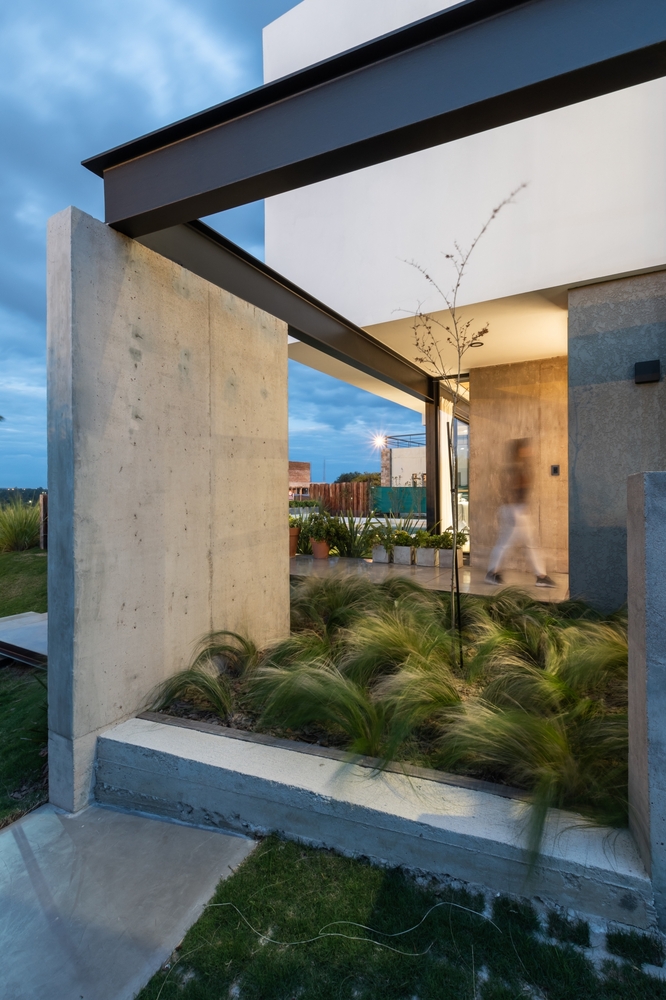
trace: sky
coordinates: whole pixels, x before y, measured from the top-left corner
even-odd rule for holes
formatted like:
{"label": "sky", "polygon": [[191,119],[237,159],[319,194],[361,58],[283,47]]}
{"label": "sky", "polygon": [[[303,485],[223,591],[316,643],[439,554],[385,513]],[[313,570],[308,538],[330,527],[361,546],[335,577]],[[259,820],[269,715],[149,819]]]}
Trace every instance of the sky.
{"label": "sky", "polygon": [[[261,84],[261,28],[296,4],[291,0],[153,0],[15,0],[0,7],[0,247],[0,416],[0,487],[46,487],[45,312],[45,232],[47,217],[72,204],[98,218],[103,218],[102,180],[80,166],[80,160]],[[373,432],[405,433],[421,429],[419,415],[290,361],[290,458],[311,463],[314,481],[331,480],[344,471],[379,469],[379,456],[371,447]],[[215,216],[206,221],[254,254],[263,258],[263,205],[258,203]]]}

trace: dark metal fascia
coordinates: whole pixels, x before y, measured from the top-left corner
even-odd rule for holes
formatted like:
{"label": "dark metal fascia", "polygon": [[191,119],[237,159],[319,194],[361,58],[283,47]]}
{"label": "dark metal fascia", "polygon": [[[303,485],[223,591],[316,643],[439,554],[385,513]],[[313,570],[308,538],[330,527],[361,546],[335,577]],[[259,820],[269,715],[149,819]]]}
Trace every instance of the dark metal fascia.
{"label": "dark metal fascia", "polygon": [[[241,113],[242,104],[227,103],[224,121],[177,139],[167,128],[140,147],[130,143],[108,159],[104,173],[107,222],[134,237],[446,142],[663,76],[666,68],[666,2],[658,0],[531,0],[517,4],[472,0],[401,32],[419,30],[429,37],[413,46],[399,45],[401,31],[388,36],[397,51],[372,61],[365,46],[345,55],[358,61],[356,68],[334,59],[328,63],[328,78],[314,85],[308,70],[289,78],[293,92],[278,99],[272,83],[254,92],[254,107]],[[447,14],[460,19],[453,30],[444,30]],[[200,128],[205,120],[195,117],[187,128]],[[99,157],[86,164],[101,169]]]}
{"label": "dark metal fascia", "polygon": [[214,106],[84,160],[81,164],[102,178],[105,170],[269,106],[368,66],[508,10],[525,4],[533,0],[464,0],[460,4],[429,16],[259,87]]}
{"label": "dark metal fascia", "polygon": [[287,323],[291,334],[308,345],[423,401],[433,399],[432,379],[419,368],[325,305],[271,268],[199,220],[163,230],[141,237],[139,242],[190,271]]}

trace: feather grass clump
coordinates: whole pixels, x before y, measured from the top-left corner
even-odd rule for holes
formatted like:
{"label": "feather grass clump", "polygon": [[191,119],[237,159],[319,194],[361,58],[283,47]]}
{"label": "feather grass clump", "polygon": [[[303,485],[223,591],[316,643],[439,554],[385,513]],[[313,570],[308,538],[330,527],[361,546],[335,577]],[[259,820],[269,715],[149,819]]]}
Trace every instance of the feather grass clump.
{"label": "feather grass clump", "polygon": [[419,758],[418,762],[519,787],[531,793],[530,844],[536,851],[550,806],[573,809],[597,822],[623,826],[627,817],[627,653],[626,620],[621,613],[605,619],[581,602],[541,603],[512,588],[488,598],[462,594],[463,668],[458,657],[458,636],[452,633],[449,595],[425,590],[409,581],[395,578],[381,585],[342,575],[324,579],[310,578],[292,586],[292,635],[260,651],[248,640],[227,631],[204,638],[189,669],[168,680],[158,692],[157,706],[164,708],[176,697],[208,704],[224,718],[237,706],[253,715],[255,729],[274,728],[296,735],[316,731],[318,739],[387,761]]}
{"label": "feather grass clump", "polygon": [[39,545],[40,525],[40,512],[38,506],[25,503],[17,498],[10,503],[0,507],[0,552],[24,551]]}

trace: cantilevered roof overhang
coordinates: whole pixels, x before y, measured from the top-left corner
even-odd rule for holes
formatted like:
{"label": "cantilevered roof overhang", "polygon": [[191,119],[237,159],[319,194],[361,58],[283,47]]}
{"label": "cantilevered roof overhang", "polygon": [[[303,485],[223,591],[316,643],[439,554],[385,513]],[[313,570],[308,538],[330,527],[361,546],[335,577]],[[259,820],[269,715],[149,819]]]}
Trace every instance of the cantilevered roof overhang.
{"label": "cantilevered roof overhang", "polygon": [[666,63],[666,3],[661,0],[470,0],[83,162],[105,180],[106,222],[133,238],[266,197],[663,76]]}

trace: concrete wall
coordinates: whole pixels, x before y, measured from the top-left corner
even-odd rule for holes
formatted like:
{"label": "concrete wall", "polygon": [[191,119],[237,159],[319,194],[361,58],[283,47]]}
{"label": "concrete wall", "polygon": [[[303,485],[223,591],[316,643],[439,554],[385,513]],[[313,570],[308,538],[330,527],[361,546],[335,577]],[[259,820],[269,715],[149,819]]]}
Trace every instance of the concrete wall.
{"label": "concrete wall", "polygon": [[634,362],[660,358],[666,364],[666,271],[573,289],[569,295],[569,418],[571,594],[584,596],[605,609],[614,609],[627,600],[626,517],[626,477],[639,472],[666,470],[666,383],[634,384]]}
{"label": "concrete wall", "polygon": [[629,577],[628,607],[629,673],[629,825],[653,884],[655,902],[661,930],[666,930],[666,850],[664,844],[664,832],[666,828],[666,748],[663,735],[666,706],[666,589],[663,582],[663,566],[666,547],[666,473],[648,473],[629,476],[627,487],[628,515],[628,533],[627,546]]}
{"label": "concrete wall", "polygon": [[246,632],[260,644],[288,631],[288,556],[285,504],[288,488],[287,411],[287,330],[280,322],[73,208],[50,219],[48,253],[48,415],[50,520],[49,585],[49,752],[51,801],[73,811],[89,800],[95,739],[101,730],[141,709],[157,683],[189,662],[195,641],[214,627]]}
{"label": "concrete wall", "polygon": [[[470,503],[469,510],[472,565],[487,568],[488,557],[497,537],[497,512],[502,499],[503,474],[509,439],[528,437],[532,439],[534,482],[530,503],[535,531],[549,572],[568,572],[567,508],[567,357],[556,357],[551,359],[472,369],[470,373]],[[530,570],[521,550],[514,550],[502,567]],[[551,475],[551,465],[560,465],[560,476]]]}

